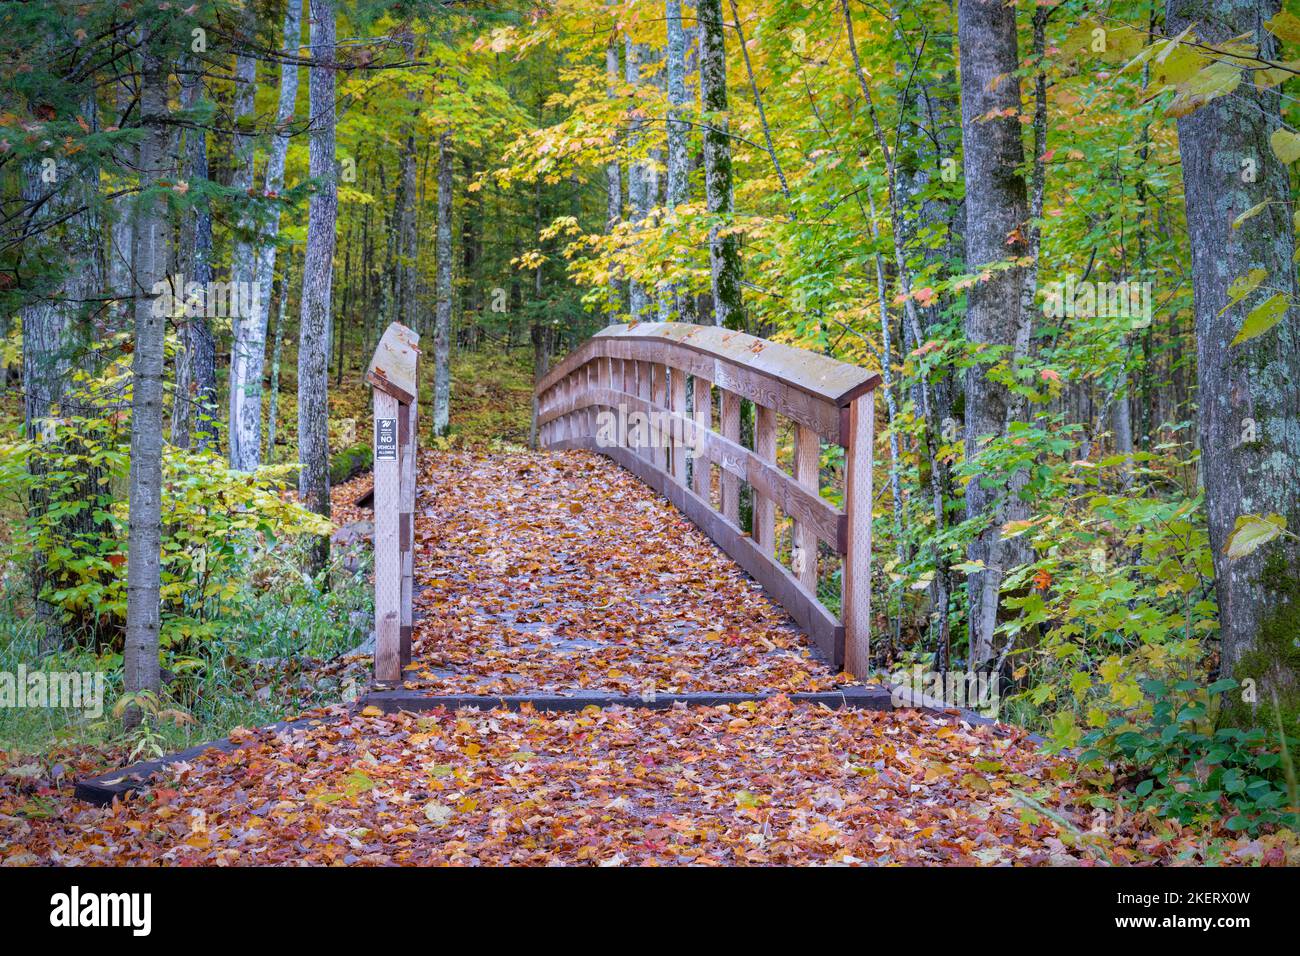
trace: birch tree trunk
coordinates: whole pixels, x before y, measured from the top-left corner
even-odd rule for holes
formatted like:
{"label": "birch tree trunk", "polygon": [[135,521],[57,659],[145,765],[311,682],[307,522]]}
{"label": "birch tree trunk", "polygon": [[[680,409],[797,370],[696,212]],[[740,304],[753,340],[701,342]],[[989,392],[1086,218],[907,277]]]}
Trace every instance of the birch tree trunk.
{"label": "birch tree trunk", "polygon": [[[960,0],[958,11],[962,117],[967,213],[967,269],[973,272],[1027,252],[1024,234],[1027,216],[1026,184],[1020,169],[1024,159],[1021,139],[1019,70],[1015,9],[998,0]],[[1022,266],[993,270],[987,280],[977,282],[969,291],[964,334],[971,345],[987,350],[981,361],[966,370],[966,459],[975,459],[988,438],[1003,435],[1012,398],[1006,387],[987,378],[987,366],[1006,359],[1015,346],[1021,315]],[[1018,512],[1005,484],[987,489],[978,478],[966,486],[967,517],[986,522],[968,548],[969,559],[983,563],[984,569],[968,575],[969,618],[972,666],[984,664],[993,657],[1000,582],[1006,569],[1000,563],[1000,529],[1003,522]]]}
{"label": "birch tree trunk", "polygon": [[[241,315],[238,306],[231,309],[232,339],[229,380],[229,460],[232,468],[249,471],[257,467],[260,450],[249,430],[249,423],[255,417],[260,420],[260,379],[255,383],[252,378],[254,355],[256,350],[255,314]],[[235,75],[234,118],[236,129],[233,138],[234,161],[231,186],[246,197],[252,189],[254,177],[254,138],[252,134],[256,87],[256,60],[250,54],[236,56]],[[230,276],[237,290],[251,289],[255,278],[255,244],[245,235],[253,226],[253,219],[246,213],[240,213],[233,242]],[[237,303],[250,300],[238,290],[231,300]],[[249,33],[252,26],[250,13]]]}
{"label": "birch tree trunk", "polygon": [[[613,161],[606,164],[607,210],[607,233],[612,233],[621,219],[623,208],[623,186],[621,165],[616,156]],[[610,305],[609,324],[619,324],[624,306],[623,282],[616,271],[612,271],[608,287],[608,296]],[[607,86],[610,96],[614,96],[620,73],[620,66],[615,23],[615,32],[606,48],[606,64]]]}
{"label": "birch tree trunk", "polygon": [[[262,397],[271,286],[274,278],[281,210],[275,203],[251,250],[252,265],[246,280],[252,282],[251,315],[239,318],[237,325],[241,334],[232,355],[231,422],[232,463],[242,470],[255,470],[262,462]],[[283,26],[283,48],[275,133],[266,167],[264,195],[269,198],[277,197],[283,188],[285,167],[298,88],[298,68],[295,61],[301,44],[301,7],[296,0],[288,1]]]}
{"label": "birch tree trunk", "polygon": [[438,166],[437,170],[438,184],[436,233],[436,294],[434,344],[434,388],[432,426],[434,436],[446,435],[449,423],[450,373],[449,365],[452,307],[452,198],[454,158],[451,145],[451,130],[446,130],[439,136]]}
{"label": "birch tree trunk", "polygon": [[[333,0],[310,0],[310,41],[312,62],[309,71],[310,120],[309,173],[317,185],[309,200],[308,227],[300,302],[300,332],[298,362],[298,392],[299,494],[305,505],[322,516],[329,516],[328,365],[331,312],[332,270],[337,214],[337,186],[335,162],[335,10]],[[308,557],[311,572],[319,572],[329,559],[329,538],[321,536]]]}
{"label": "birch tree trunk", "polygon": [[[1300,547],[1294,538],[1280,537],[1233,561],[1224,552],[1239,515],[1282,515],[1291,533],[1300,532],[1300,341],[1289,174],[1270,147],[1270,135],[1281,127],[1279,87],[1257,91],[1248,70],[1233,94],[1219,97],[1177,120],[1191,248],[1197,344],[1201,468],[1219,611],[1222,674],[1256,680],[1268,727],[1273,725],[1272,694],[1277,691],[1292,733],[1300,695],[1295,641],[1300,600]],[[1217,45],[1244,34],[1266,60],[1279,59],[1276,41],[1260,24],[1280,10],[1272,0],[1224,0],[1211,6],[1170,0],[1165,29],[1175,36],[1194,21],[1198,41]],[[1249,311],[1277,293],[1291,302],[1280,322],[1262,334],[1232,345]],[[1267,274],[1256,293],[1229,307],[1228,286],[1256,268]],[[1235,217],[1265,202],[1270,205],[1239,228],[1232,228]],[[1244,160],[1255,160],[1255,176],[1243,175]]]}
{"label": "birch tree trunk", "polygon": [[701,96],[704,128],[703,137],[707,212],[718,220],[711,225],[709,245],[714,324],[739,329],[745,327],[741,293],[741,272],[737,237],[722,232],[733,214],[732,162],[727,117],[728,110],[724,31],[720,0],[699,0],[697,7],[700,35]]}
{"label": "birch tree trunk", "polygon": [[[667,33],[666,52],[667,93],[669,105],[666,158],[667,173],[666,200],[667,213],[671,220],[676,216],[675,209],[689,199],[689,165],[686,112],[688,105],[686,85],[686,38],[683,26],[681,0],[666,0]],[[694,320],[691,296],[683,294],[680,283],[673,283],[665,291],[665,296],[671,304],[672,319],[689,322]]]}
{"label": "birch tree trunk", "polygon": [[[167,319],[151,295],[141,294],[134,300],[135,337],[133,358],[128,547],[127,612],[124,649],[124,688],[127,694],[160,690],[159,642],[160,620],[161,479],[162,475],[164,345]],[[149,36],[141,46],[141,124],[146,133],[139,145],[139,167],[143,192],[136,205],[134,233],[135,281],[138,289],[153,292],[165,277],[168,231],[165,198],[149,192],[160,180],[175,181],[174,170],[167,168],[168,118],[167,70],[155,47],[159,39]],[[129,708],[123,718],[128,728],[140,722],[139,708]]]}
{"label": "birch tree trunk", "polygon": [[[639,225],[644,218],[649,205],[646,163],[640,155],[644,138],[644,122],[640,117],[640,103],[635,99],[635,91],[640,82],[640,66],[644,50],[628,36],[625,45],[625,81],[634,91],[634,98],[631,115],[628,122],[628,201],[630,216],[633,223]],[[633,276],[628,282],[629,298],[629,311],[633,321],[643,321],[648,317],[649,297],[643,283]]]}

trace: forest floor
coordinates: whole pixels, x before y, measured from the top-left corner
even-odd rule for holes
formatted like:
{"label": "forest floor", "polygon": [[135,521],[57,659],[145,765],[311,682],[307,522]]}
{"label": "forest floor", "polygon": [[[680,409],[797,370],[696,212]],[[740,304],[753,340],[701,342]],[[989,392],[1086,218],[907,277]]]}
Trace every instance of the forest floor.
{"label": "forest floor", "polygon": [[[797,705],[781,695],[759,704],[660,711],[591,707],[576,713],[491,710],[384,715],[376,708],[326,707],[310,725],[287,731],[238,731],[241,749],[177,764],[147,793],[103,809],[69,799],[78,767],[0,766],[0,863],[109,864],[601,864],[927,863],[1096,865],[1193,862],[1284,863],[1298,854],[1293,835],[1237,840],[1096,806],[1106,800],[1067,758],[1046,755],[1022,732],[912,711],[881,713]],[[438,691],[716,689],[788,691],[831,687],[847,679],[818,663],[777,608],[678,513],[613,466],[586,453],[458,452],[426,454],[417,535],[421,615],[411,684]]]}

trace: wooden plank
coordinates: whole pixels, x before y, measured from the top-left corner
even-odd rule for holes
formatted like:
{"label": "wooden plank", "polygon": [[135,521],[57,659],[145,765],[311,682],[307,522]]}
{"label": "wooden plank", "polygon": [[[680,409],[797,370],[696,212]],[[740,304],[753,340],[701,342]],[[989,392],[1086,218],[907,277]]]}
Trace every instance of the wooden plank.
{"label": "wooden plank", "polygon": [[[720,407],[721,431],[722,436],[738,446],[740,438],[741,410],[739,396],[724,389],[721,393]],[[722,512],[728,521],[739,527],[739,501],[740,479],[732,470],[724,469],[722,476]]]}
{"label": "wooden plank", "polygon": [[844,627],[789,571],[763,552],[748,535],[684,486],[679,485],[644,459],[623,448],[600,448],[590,439],[576,439],[558,443],[560,448],[580,448],[604,454],[638,477],[646,484],[666,498],[703,531],[763,587],[769,596],[787,611],[830,665],[837,668],[843,665]]}
{"label": "wooden plank", "polygon": [[388,458],[386,432],[389,427],[396,430],[399,413],[399,401],[386,391],[377,388],[373,391],[375,436],[374,459],[374,558],[376,647],[374,677],[378,682],[395,683],[400,681],[401,576],[402,572],[399,544],[400,484],[400,463],[394,446],[392,457]]}
{"label": "wooden plank", "polygon": [[[770,555],[775,555],[775,502],[771,495],[762,491],[751,482],[753,493],[753,530],[755,539],[764,552]],[[754,450],[758,458],[775,466],[776,456],[776,415],[773,410],[762,406],[756,406],[754,424],[755,431]]]}
{"label": "wooden plank", "polygon": [[[698,375],[693,377],[693,418],[700,433],[712,433],[712,390],[710,380]],[[697,452],[693,465],[693,487],[696,494],[706,502],[710,502],[712,497],[711,486],[712,465],[701,441],[697,440],[695,446]]]}
{"label": "wooden plank", "polygon": [[399,533],[401,548],[399,655],[403,668],[411,662],[411,644],[413,632],[414,532],[414,518],[417,474],[418,404],[400,405],[400,414],[405,425],[399,449],[400,479],[400,510]]}
{"label": "wooden plank", "polygon": [[[846,533],[843,513],[821,497],[815,481],[810,488],[803,486],[773,462],[761,459],[755,453],[684,416],[670,411],[664,412],[671,427],[684,435],[703,457],[697,459],[697,475],[701,482],[707,482],[707,470],[698,467],[700,461],[717,464],[723,471],[750,483],[754,490],[772,500],[782,511],[807,527],[813,536],[814,554],[816,539],[823,540],[841,555],[846,547]],[[617,408],[620,404],[629,411],[647,414],[658,411],[654,406],[635,395],[596,389],[580,400],[601,407]],[[695,483],[696,493],[705,500],[711,500],[711,485],[705,484],[707,495],[699,492],[700,483]],[[559,407],[547,413],[553,417],[565,415],[565,407]],[[818,447],[815,432],[812,436],[814,456]],[[709,413],[709,409],[697,409],[697,413]]]}
{"label": "wooden plank", "polygon": [[278,733],[317,726],[337,718],[315,716],[272,724],[235,742],[228,738],[206,742],[176,753],[169,754],[155,760],[146,761],[77,781],[74,788],[74,798],[99,806],[110,805],[115,798],[124,797],[133,792],[146,789],[156,776],[174,763],[191,761],[209,751],[228,753],[259,742],[259,735],[264,732]]}
{"label": "wooden plank", "polygon": [[[820,446],[818,435],[810,429],[803,426],[796,426],[794,476],[797,483],[811,494],[820,496]],[[805,588],[816,592],[818,574],[817,561],[817,538],[811,526],[798,515],[794,515],[792,559],[792,569]]]}
{"label": "wooden plank", "polygon": [[[684,417],[686,413],[686,375],[679,370],[673,369],[672,374],[670,407],[675,414]],[[687,444],[681,441],[674,441],[672,448],[672,472],[675,480],[679,483],[685,485],[687,479],[686,468]]]}
{"label": "wooden plank", "polygon": [[571,696],[560,694],[525,694],[498,696],[460,694],[442,695],[407,689],[371,692],[361,703],[365,706],[374,706],[389,714],[404,711],[457,710],[470,708],[484,710],[500,709],[517,710],[527,707],[547,712],[576,712],[592,706],[604,709],[616,707],[661,710],[680,705],[691,707],[737,706],[767,701],[783,695],[796,705],[823,706],[834,709],[864,709],[889,712],[894,709],[890,690],[880,685],[844,686],[834,691],[793,693],[782,695],[775,690],[750,693],[701,692],[643,695],[625,695],[597,692],[580,692]]}
{"label": "wooden plank", "polygon": [[367,369],[366,381],[375,388],[384,391],[401,402],[414,403],[417,392],[417,369],[419,335],[413,330],[400,323],[392,322],[386,329],[378,344]]}
{"label": "wooden plank", "polygon": [[873,475],[873,443],[874,395],[868,394],[853,401],[850,407],[850,439],[847,454],[845,502],[848,528],[848,549],[844,562],[842,607],[846,642],[845,669],[856,676],[862,677],[869,673],[870,651],[871,539]]}

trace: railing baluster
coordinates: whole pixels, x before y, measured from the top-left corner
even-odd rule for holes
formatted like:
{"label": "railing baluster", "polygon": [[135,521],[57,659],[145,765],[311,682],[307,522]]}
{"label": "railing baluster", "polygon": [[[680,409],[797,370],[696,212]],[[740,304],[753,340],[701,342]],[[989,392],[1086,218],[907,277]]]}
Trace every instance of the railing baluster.
{"label": "railing baluster", "polygon": [[[794,476],[798,483],[814,494],[820,494],[820,441],[816,433],[801,424],[796,429],[794,468]],[[803,585],[815,595],[817,580],[817,539],[812,529],[802,522],[795,520],[793,530],[792,570]]]}
{"label": "railing baluster", "polygon": [[[727,390],[721,390],[721,435],[734,442],[739,443],[740,438],[741,409],[739,396]],[[734,525],[739,525],[739,478],[724,468],[722,474],[722,512],[725,518]]]}
{"label": "railing baluster", "polygon": [[[679,369],[671,369],[671,398],[670,407],[676,414],[684,416],[686,412],[686,375]],[[672,441],[672,469],[675,480],[685,487],[686,479],[686,444],[682,441]],[[673,428],[672,435],[678,435],[679,429]]]}
{"label": "railing baluster", "polygon": [[[753,536],[765,553],[775,555],[775,505],[772,499],[754,490],[751,485],[753,508]],[[776,462],[776,414],[774,410],[762,405],[755,405],[755,433],[754,450],[756,455],[765,461]]]}
{"label": "railing baluster", "polygon": [[852,401],[849,407],[849,416],[845,500],[848,529],[848,539],[842,578],[842,613],[845,629],[845,669],[856,676],[865,677],[869,671],[870,653],[870,610],[871,588],[870,561],[871,535],[871,510],[873,489],[874,395],[870,392]]}
{"label": "railing baluster", "polygon": [[[694,419],[700,433],[712,431],[712,387],[709,379],[696,375],[693,383]],[[708,457],[701,453],[696,455],[693,465],[693,484],[695,493],[706,502],[712,502],[712,466]],[[697,440],[697,445],[703,445],[703,434]]]}

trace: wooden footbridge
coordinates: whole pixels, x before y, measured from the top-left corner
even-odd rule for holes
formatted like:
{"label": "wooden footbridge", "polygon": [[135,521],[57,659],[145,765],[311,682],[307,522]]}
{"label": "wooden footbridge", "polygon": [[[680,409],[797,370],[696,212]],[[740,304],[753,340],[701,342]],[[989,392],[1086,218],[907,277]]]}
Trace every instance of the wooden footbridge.
{"label": "wooden footbridge", "polygon": [[[824,356],[722,328],[673,323],[642,323],[608,327],[570,354],[536,385],[539,447],[552,451],[584,450],[606,456],[670,502],[749,575],[802,630],[827,668],[862,676],[869,672],[873,401],[879,375]],[[375,395],[375,506],[376,702],[390,707],[469,702],[476,695],[431,695],[405,686],[412,655],[416,473],[418,336],[395,323],[380,343],[367,376]],[[818,581],[835,573],[840,571],[839,615],[819,598]],[[778,528],[785,526],[788,517],[789,539],[778,543]],[[822,481],[825,474],[841,477],[839,487]],[[779,445],[792,450],[782,461]]]}

